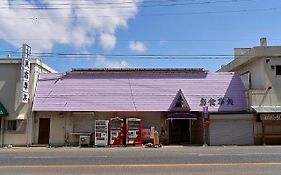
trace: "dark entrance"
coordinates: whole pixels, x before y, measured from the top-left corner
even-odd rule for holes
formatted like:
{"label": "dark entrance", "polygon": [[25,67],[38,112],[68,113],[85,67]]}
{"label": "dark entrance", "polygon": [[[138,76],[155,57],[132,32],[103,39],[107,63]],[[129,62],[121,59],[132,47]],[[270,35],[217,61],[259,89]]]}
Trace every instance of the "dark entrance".
{"label": "dark entrance", "polygon": [[50,118],[40,118],[39,125],[39,135],[38,144],[49,144],[50,127]]}
{"label": "dark entrance", "polygon": [[191,120],[185,119],[175,119],[173,120],[169,120],[169,143],[172,144],[190,144],[190,132],[189,127],[190,129],[190,124]]}

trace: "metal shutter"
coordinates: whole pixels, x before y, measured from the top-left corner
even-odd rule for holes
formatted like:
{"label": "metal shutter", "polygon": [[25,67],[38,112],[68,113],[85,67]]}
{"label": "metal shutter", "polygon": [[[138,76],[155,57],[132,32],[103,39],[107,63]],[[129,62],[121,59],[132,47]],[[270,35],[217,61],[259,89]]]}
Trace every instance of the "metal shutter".
{"label": "metal shutter", "polygon": [[94,121],[95,121],[93,116],[89,115],[76,115],[74,116],[73,127],[73,132],[94,132]]}
{"label": "metal shutter", "polygon": [[252,120],[230,120],[232,119],[225,120],[219,119],[218,119],[211,120],[209,131],[210,133],[210,145],[251,145],[254,143],[253,134],[253,124]]}

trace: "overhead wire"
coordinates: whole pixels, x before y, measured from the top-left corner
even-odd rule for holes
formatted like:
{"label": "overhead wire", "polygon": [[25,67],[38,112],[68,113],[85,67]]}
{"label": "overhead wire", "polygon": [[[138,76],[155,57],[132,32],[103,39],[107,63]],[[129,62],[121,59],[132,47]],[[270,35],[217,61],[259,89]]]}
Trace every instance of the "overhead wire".
{"label": "overhead wire", "polygon": [[[134,38],[130,39],[117,39],[118,42],[128,42],[132,41],[147,42],[158,42],[162,44],[173,42],[180,42],[178,43],[187,42],[195,42],[202,43],[207,42],[205,43],[214,42],[235,42],[246,41],[250,41],[255,40],[255,38],[241,39],[164,39],[166,38],[160,39],[145,39],[137,38]],[[47,40],[51,40],[48,38],[5,38],[5,40],[16,41],[34,41]],[[268,38],[269,40],[274,41],[280,41],[281,39],[281,38]],[[94,37],[98,37],[101,35],[97,35]],[[107,41],[106,39],[102,39],[106,41]],[[109,39],[108,39],[109,42],[111,40]]]}
{"label": "overhead wire", "polygon": [[[196,15],[213,14],[217,14],[236,13],[240,13],[255,12],[274,11],[281,10],[281,7],[271,7],[269,8],[249,9],[230,10],[216,11],[212,11],[192,12],[185,12],[165,13],[156,13],[144,14],[140,14],[137,16],[148,17],[154,17],[173,16],[177,16]],[[4,19],[8,20],[12,19],[27,20],[45,20],[52,19],[49,17],[16,17],[0,16],[0,19]],[[75,16],[59,17],[59,16],[55,18],[58,19],[72,19],[70,18],[77,19],[84,19],[93,18],[89,16]],[[98,15],[94,17],[101,18],[109,18],[114,17],[116,16],[110,15]],[[119,16],[127,16],[124,14],[119,14]]]}
{"label": "overhead wire", "polygon": [[[47,58],[60,57],[68,57],[66,58],[75,57],[95,57],[98,55],[115,58],[126,57],[126,59],[165,59],[233,59],[234,55],[176,55],[137,55],[115,54],[106,54],[92,53],[88,54],[58,53],[33,53],[33,55],[37,55],[41,57]],[[164,13],[144,14],[141,16],[157,16],[178,15],[187,15],[200,14],[223,13],[235,13],[257,11],[268,11],[277,10],[281,9],[281,8],[277,7],[271,7],[273,8],[257,9],[250,9],[234,10],[216,11],[196,12],[168,13]],[[255,1],[253,0],[223,0],[211,1],[197,2],[194,0],[169,0],[165,1],[158,1],[158,4],[154,3],[151,7],[158,6],[164,6],[185,5],[202,4],[223,3],[232,3],[236,2]],[[228,41],[226,40],[195,40],[182,39],[178,40],[141,40],[139,41],[154,42],[159,42],[163,41],[174,42],[198,42],[221,41]],[[43,38],[26,39],[14,38],[9,38],[5,40],[46,40]],[[34,17],[36,18],[26,18],[29,19],[49,19],[47,18]],[[91,18],[89,17],[72,17],[75,18]],[[135,3],[135,1],[127,1],[127,3]],[[0,52],[5,53],[12,51],[0,51]],[[99,17],[111,17],[113,16],[101,16]],[[113,5],[111,4],[105,3],[104,5]],[[119,40],[122,41],[132,41],[130,40]],[[183,1],[186,3],[177,3]],[[166,4],[159,3],[160,2],[165,2]],[[47,7],[42,8],[44,9],[48,9]],[[52,0],[55,1],[61,1],[59,0]],[[38,7],[34,7],[35,10]],[[60,7],[59,9],[65,9]],[[18,19],[24,19],[23,17]],[[152,1],[148,1],[149,2],[153,3]],[[19,8],[20,9],[26,9],[24,8]],[[0,8],[4,8],[3,7],[0,6]],[[39,6],[38,9],[41,9]],[[13,53],[17,54],[14,51]],[[191,1],[195,1],[191,3]],[[69,18],[71,17],[66,17]]]}
{"label": "overhead wire", "polygon": [[[116,5],[105,4],[99,5],[94,3],[82,5],[76,4],[78,5],[72,4],[71,3],[67,5],[61,5],[51,4],[53,5],[47,4],[41,4],[43,5],[38,4],[35,6],[31,6],[35,4],[27,4],[24,6],[18,7],[18,4],[6,6],[0,6],[0,9],[13,9],[32,10],[52,10],[71,9],[89,9],[118,8],[131,8],[135,6],[135,4],[131,4],[131,6],[126,4]],[[256,0],[219,0],[213,1],[207,0],[209,1],[195,2],[181,2],[181,3],[174,1],[172,1],[168,3],[163,3],[147,4],[149,5],[143,4],[139,4],[138,7],[166,7],[177,6],[196,5],[205,5],[223,3],[236,3],[241,2],[258,1]],[[137,3],[139,2],[134,2]]]}
{"label": "overhead wire", "polygon": [[[70,58],[79,58],[83,59],[83,58],[87,59],[91,58],[95,58],[98,56],[103,56],[108,58],[121,59],[119,58],[126,59],[140,59],[138,60],[145,59],[161,59],[165,60],[178,59],[205,59],[203,60],[210,59],[233,59],[234,57],[237,59],[245,59],[251,56],[252,55],[243,55],[223,54],[137,54],[139,55],[133,54],[114,54],[94,53],[70,53],[48,52],[50,53],[44,52],[35,52],[31,54],[36,57],[47,58],[62,58],[62,57],[67,59]],[[0,51],[0,53],[16,53],[20,54],[22,52],[8,51]],[[268,55],[265,57],[274,57],[274,55]]]}

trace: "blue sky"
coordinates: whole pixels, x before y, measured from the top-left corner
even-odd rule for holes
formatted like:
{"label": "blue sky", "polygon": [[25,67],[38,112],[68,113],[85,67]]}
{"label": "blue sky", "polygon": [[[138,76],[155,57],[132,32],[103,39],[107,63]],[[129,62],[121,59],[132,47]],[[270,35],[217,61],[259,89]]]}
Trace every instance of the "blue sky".
{"label": "blue sky", "polygon": [[[4,52],[2,51],[18,51],[22,43],[28,43],[32,48],[34,56],[38,56],[46,63],[58,71],[67,71],[73,68],[128,67],[147,68],[195,68],[201,67],[212,72],[218,69],[220,65],[228,63],[231,59],[212,59],[192,58],[176,59],[169,57],[163,60],[161,56],[157,59],[149,58],[141,59],[131,55],[229,55],[233,55],[233,48],[259,46],[259,37],[268,37],[268,45],[281,45],[281,0],[275,0],[149,0],[145,1],[135,0],[90,1],[86,0],[73,1],[69,0],[45,0],[35,4],[30,1],[19,0],[9,1],[0,1],[0,20],[1,24],[0,31],[0,57],[4,58],[7,54],[16,57],[20,54]],[[46,57],[45,52],[49,53],[78,54],[82,53],[87,55],[71,56],[65,55],[61,56],[53,55]],[[41,10],[37,7],[48,7]],[[47,9],[55,6],[56,9]],[[113,55],[125,55],[119,57]]]}

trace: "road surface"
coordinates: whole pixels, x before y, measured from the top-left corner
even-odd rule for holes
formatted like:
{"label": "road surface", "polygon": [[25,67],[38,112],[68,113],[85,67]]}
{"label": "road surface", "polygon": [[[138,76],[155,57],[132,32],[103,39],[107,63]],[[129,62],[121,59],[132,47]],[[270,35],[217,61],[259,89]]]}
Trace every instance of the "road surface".
{"label": "road surface", "polygon": [[141,147],[111,148],[81,148],[73,147],[51,148],[22,148],[0,149],[0,174],[3,175],[39,175],[62,174],[68,174],[72,175],[83,174],[87,175],[94,174],[157,174],[165,175],[172,174],[192,174],[197,175],[206,174],[211,175],[234,174],[246,175],[250,174],[271,175],[278,175],[281,171],[281,146],[230,146],[210,147],[169,146],[161,148],[145,148]]}

